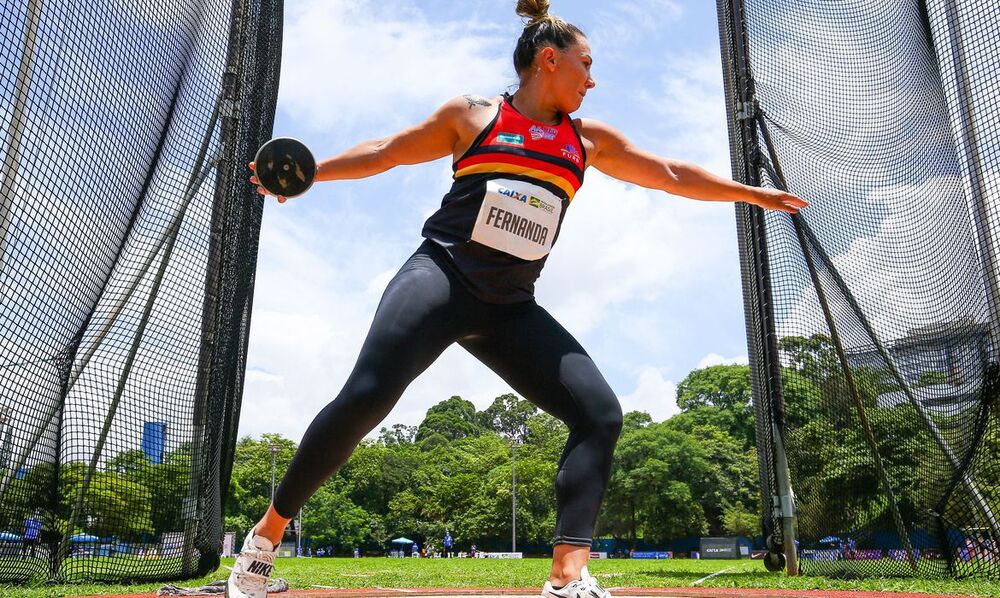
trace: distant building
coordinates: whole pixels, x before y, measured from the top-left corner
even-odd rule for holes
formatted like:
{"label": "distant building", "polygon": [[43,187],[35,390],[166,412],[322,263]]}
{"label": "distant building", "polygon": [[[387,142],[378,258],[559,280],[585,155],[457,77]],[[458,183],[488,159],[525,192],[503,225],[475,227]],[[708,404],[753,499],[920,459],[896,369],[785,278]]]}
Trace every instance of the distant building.
{"label": "distant building", "polygon": [[143,434],[141,444],[142,451],[151,464],[162,464],[165,450],[165,445],[167,426],[166,422],[146,422],[143,427]]}
{"label": "distant building", "polygon": [[[981,386],[989,354],[989,326],[985,323],[976,323],[971,316],[961,320],[934,324],[913,329],[905,337],[884,346],[917,400],[929,411],[940,414],[957,413],[977,404],[973,399]],[[880,353],[873,346],[864,351],[852,351],[847,354],[848,361],[854,369],[863,368],[884,373],[881,381],[890,386],[899,386]],[[896,389],[879,395],[877,400],[879,407],[892,407],[910,403],[904,390]]]}

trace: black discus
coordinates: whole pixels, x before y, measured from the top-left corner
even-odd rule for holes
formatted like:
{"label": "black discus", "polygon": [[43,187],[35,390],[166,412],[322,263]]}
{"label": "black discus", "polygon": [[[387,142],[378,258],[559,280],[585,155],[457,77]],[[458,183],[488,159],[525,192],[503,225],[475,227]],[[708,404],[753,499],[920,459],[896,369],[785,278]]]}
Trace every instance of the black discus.
{"label": "black discus", "polygon": [[255,158],[257,179],[262,187],[272,194],[287,197],[294,197],[305,193],[313,183],[316,171],[316,161],[309,149],[301,142],[293,138],[279,137],[266,142],[258,151]]}

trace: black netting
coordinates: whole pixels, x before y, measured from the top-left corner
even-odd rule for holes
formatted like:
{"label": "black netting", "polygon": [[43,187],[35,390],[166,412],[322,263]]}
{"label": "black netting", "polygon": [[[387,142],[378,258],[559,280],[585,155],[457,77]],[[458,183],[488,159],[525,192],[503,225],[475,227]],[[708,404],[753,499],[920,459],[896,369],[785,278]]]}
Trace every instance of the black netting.
{"label": "black netting", "polygon": [[1000,577],[1000,371],[997,366],[1000,335],[1000,89],[1000,3],[951,0],[905,0],[898,2],[834,2],[815,0],[718,0],[735,177],[749,184],[782,187],[813,202],[797,216],[737,207],[764,499],[764,530],[778,553],[792,532],[781,479],[781,453],[787,454],[802,568],[807,573],[856,576],[937,575]]}
{"label": "black netting", "polygon": [[17,0],[0,3],[0,513],[0,581],[51,579],[60,581],[166,579],[203,574],[217,567],[222,537],[221,501],[229,482],[242,387],[262,202],[246,179],[246,164],[271,132],[280,63],[282,0],[92,0]]}

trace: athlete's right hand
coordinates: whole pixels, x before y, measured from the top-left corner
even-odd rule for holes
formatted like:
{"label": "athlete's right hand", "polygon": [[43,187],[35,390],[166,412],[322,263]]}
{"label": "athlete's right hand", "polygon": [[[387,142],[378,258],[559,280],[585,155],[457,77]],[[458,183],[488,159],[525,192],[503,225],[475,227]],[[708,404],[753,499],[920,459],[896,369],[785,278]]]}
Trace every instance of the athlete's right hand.
{"label": "athlete's right hand", "polygon": [[249,178],[249,182],[257,186],[257,192],[262,195],[266,196],[270,195],[276,197],[279,203],[284,203],[287,199],[285,196],[275,195],[265,189],[260,183],[256,175],[256,166],[255,162],[251,162],[247,165],[254,174]]}

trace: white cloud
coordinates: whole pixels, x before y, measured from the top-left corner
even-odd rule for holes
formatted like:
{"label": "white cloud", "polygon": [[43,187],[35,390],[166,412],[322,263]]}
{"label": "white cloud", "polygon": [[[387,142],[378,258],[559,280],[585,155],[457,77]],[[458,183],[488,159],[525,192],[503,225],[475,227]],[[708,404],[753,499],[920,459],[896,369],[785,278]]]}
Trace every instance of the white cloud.
{"label": "white cloud", "polygon": [[253,368],[248,368],[245,376],[246,383],[277,384],[282,384],[284,381],[284,377],[279,375],[273,374],[261,369]]}
{"label": "white cloud", "polygon": [[[937,177],[921,184],[889,186],[875,189],[864,201],[888,212],[873,235],[858,235],[845,251],[832,256],[832,261],[883,343],[904,337],[917,327],[963,319],[969,316],[982,316],[986,311],[980,266],[960,181],[955,177]],[[779,318],[779,335],[806,335],[825,329],[825,321],[812,284],[802,289],[787,318]],[[831,307],[847,348],[871,344],[847,304],[839,300],[831,300]],[[823,287],[830,299],[836,299],[838,293],[835,283],[830,278],[823,278]]]}
{"label": "white cloud", "polygon": [[615,307],[634,301],[650,302],[663,300],[667,291],[675,291],[681,297],[686,286],[710,278],[723,261],[736,259],[735,226],[731,216],[732,204],[713,204],[688,200],[626,184],[592,170],[587,173],[587,183],[576,197],[566,217],[557,248],[553,251],[537,289],[540,301],[551,306],[568,328],[578,334],[584,334],[605,321]]}
{"label": "white cloud", "polygon": [[677,384],[665,379],[660,369],[650,366],[642,366],[637,376],[635,390],[629,394],[619,398],[624,412],[635,411],[643,411],[648,413],[654,421],[664,421],[680,411],[676,403]]}
{"label": "white cloud", "polygon": [[403,125],[410,125],[415,112],[424,116],[428,109],[462,93],[498,93],[510,82],[511,68],[505,52],[511,43],[507,35],[498,34],[495,27],[476,20],[454,21],[434,21],[415,3],[402,0],[311,0],[296,5],[286,17],[279,106],[280,110],[313,128],[336,127],[342,129],[360,123],[382,123],[377,128],[386,134]]}
{"label": "white cloud", "polygon": [[665,68],[657,88],[641,90],[639,96],[644,105],[661,118],[657,132],[670,145],[661,151],[694,161],[718,175],[727,177],[731,175],[726,108],[721,68],[721,60],[718,48],[713,47],[699,52],[689,51],[668,57],[664,62]]}
{"label": "white cloud", "polygon": [[701,359],[695,369],[701,369],[718,365],[747,365],[749,362],[748,356],[742,355],[728,358],[714,353],[712,353],[705,356]]}

